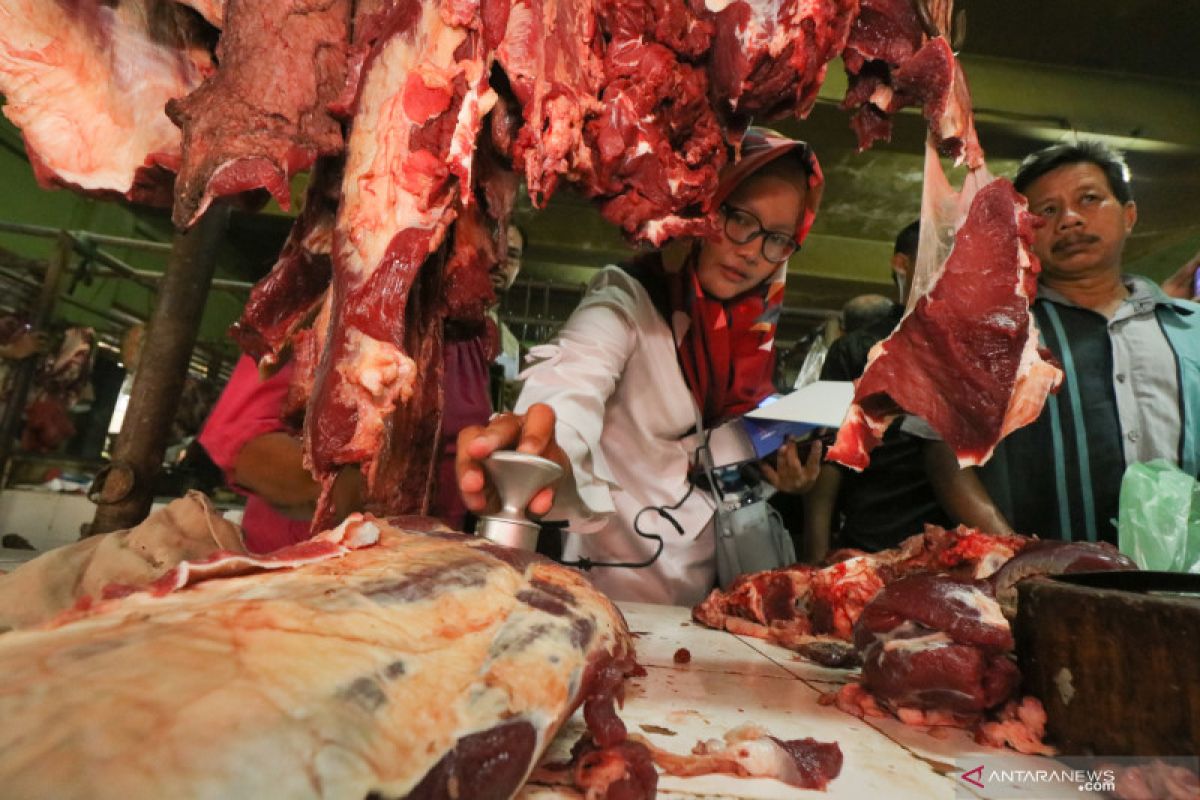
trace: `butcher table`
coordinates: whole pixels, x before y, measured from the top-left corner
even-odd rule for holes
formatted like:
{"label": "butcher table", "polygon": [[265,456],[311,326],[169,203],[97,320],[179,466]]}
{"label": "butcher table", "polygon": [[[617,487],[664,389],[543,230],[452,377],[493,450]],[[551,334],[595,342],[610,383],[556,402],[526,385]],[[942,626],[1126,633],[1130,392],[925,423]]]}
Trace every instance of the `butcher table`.
{"label": "butcher table", "polygon": [[[845,798],[853,800],[922,800],[959,797],[1003,798],[1098,797],[1072,788],[1049,794],[1047,785],[994,785],[979,789],[962,780],[961,773],[1002,755],[1005,769],[1052,769],[1059,766],[1054,760],[977,745],[965,731],[942,729],[940,739],[891,719],[860,720],[833,707],[819,705],[818,697],[847,681],[854,671],[822,667],[764,641],[709,629],[691,620],[688,608],[623,602],[621,608],[637,641],[638,660],[649,674],[626,682],[626,702],[620,713],[631,733],[640,733],[660,747],[687,754],[698,740],[720,739],[727,730],[752,722],[779,739],[811,738],[839,743],[844,757],[841,773],[821,792],[798,789],[771,779],[711,775],[686,778],[660,776],[659,798]],[[565,761],[571,746],[585,729],[581,712],[575,713],[552,744],[548,760]],[[551,787],[529,785],[520,793],[523,800],[580,796]],[[688,663],[675,663],[675,653],[683,647],[691,655]]]}

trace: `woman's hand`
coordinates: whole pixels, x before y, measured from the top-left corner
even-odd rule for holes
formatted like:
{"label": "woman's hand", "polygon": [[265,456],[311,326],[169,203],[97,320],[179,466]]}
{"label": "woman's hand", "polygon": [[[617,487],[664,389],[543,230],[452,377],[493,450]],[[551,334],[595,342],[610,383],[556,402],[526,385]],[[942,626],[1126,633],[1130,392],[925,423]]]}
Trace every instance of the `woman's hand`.
{"label": "woman's hand", "polygon": [[[499,505],[495,490],[488,481],[482,462],[496,450],[510,449],[547,458],[563,466],[565,479],[572,473],[569,459],[556,442],[554,436],[556,418],[553,410],[547,405],[538,403],[530,407],[526,414],[503,413],[494,417],[486,427],[470,426],[460,432],[457,442],[456,469],[460,491],[466,506],[472,512],[479,513]],[[527,506],[527,512],[537,517],[548,513],[553,505],[556,482],[536,493]]]}
{"label": "woman's hand", "polygon": [[779,491],[791,494],[805,494],[814,486],[820,471],[823,447],[820,441],[814,441],[810,446],[806,457],[802,463],[796,442],[788,441],[777,451],[775,467],[764,461],[759,463],[765,478]]}

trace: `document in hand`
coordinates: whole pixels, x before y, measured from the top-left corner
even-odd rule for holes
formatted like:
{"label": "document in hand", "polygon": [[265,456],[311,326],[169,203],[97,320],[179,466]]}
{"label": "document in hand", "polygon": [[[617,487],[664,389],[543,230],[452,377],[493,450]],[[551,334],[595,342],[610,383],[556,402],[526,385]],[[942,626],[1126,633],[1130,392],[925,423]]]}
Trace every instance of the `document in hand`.
{"label": "document in hand", "polygon": [[773,400],[746,414],[743,421],[756,453],[760,458],[780,447],[787,437],[800,438],[820,429],[837,429],[842,424],[853,398],[854,384],[848,381],[819,381],[805,385],[791,393]]}

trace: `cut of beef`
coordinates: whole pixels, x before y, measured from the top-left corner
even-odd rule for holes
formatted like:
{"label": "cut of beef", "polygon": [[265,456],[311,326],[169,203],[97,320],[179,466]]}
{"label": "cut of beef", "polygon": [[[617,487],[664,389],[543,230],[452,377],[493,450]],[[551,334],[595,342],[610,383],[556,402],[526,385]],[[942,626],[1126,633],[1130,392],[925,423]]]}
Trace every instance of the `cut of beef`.
{"label": "cut of beef", "polygon": [[858,138],[860,149],[867,149],[874,141],[891,139],[891,117],[904,107],[920,105],[943,155],[952,156],[974,168],[982,165],[983,154],[975,133],[969,94],[964,77],[948,43],[933,26],[922,21],[912,0],[861,0],[842,58],[849,78],[849,85],[842,106],[852,112],[851,125]]}
{"label": "cut of beef", "polygon": [[779,740],[757,725],[747,724],[726,732],[722,738],[698,742],[689,755],[677,754],[657,747],[640,736],[635,739],[648,748],[655,762],[666,774],[685,777],[720,773],[746,777],[771,778],[799,788],[820,790],[840,774],[843,756],[837,742],[820,742],[813,739]]}
{"label": "cut of beef", "polygon": [[[392,513],[425,511],[440,415],[440,373],[421,374],[418,364],[440,365],[440,319],[422,318],[410,333],[409,294],[423,265],[441,246],[463,195],[470,197],[470,166],[481,123],[496,95],[487,87],[490,60],[483,52],[480,30],[446,23],[437,4],[407,1],[390,8],[384,17],[366,19],[360,6],[355,36],[371,37],[372,44],[357,89],[342,191],[333,237],[334,283],[328,342],[324,345],[305,422],[306,458],[326,487],[315,524],[329,511],[328,490],[340,465],[362,463],[370,495],[392,498]],[[424,487],[416,496],[395,496],[398,487],[377,482],[380,466],[393,456],[392,416],[402,404],[427,402],[432,398],[435,405],[401,410],[409,423],[419,419],[418,443],[428,448],[408,455],[413,473],[402,478]],[[441,315],[440,303],[422,302],[422,314]],[[440,285],[441,263],[431,263],[429,279]],[[427,331],[436,332],[437,342],[411,341]]]}
{"label": "cut of beef", "polygon": [[165,103],[193,91],[213,68],[211,55],[199,29],[202,25],[191,12],[168,0],[140,0],[57,2],[46,0],[6,0],[0,14],[0,91],[5,99],[3,112],[21,131],[35,176],[42,187],[62,186],[101,196],[119,196],[136,202],[164,206],[171,204],[172,172],[181,158],[180,133],[163,112]]}
{"label": "cut of beef", "polygon": [[560,176],[575,177],[590,168],[591,152],[582,141],[585,120],[598,110],[604,71],[598,50],[603,44],[598,40],[595,0],[513,0],[507,19],[504,36],[495,53],[498,60],[522,109],[524,123],[513,146],[513,165],[524,174],[530,199],[537,206],[544,204],[556,188]]}
{"label": "cut of beef", "polygon": [[244,352],[261,362],[265,358],[268,366],[276,362],[297,331],[313,314],[327,292],[332,270],[330,258],[333,226],[340,196],[342,172],[340,159],[332,158],[319,161],[310,180],[303,210],[294,223],[282,250],[271,272],[254,287],[239,319],[229,331]]}
{"label": "cut of beef", "polygon": [[1036,289],[1038,262],[1031,250],[1034,217],[1026,211],[1026,203],[1007,180],[997,179],[976,193],[965,222],[955,235],[954,246],[933,288],[919,299],[891,336],[873,348],[863,377],[856,384],[854,402],[827,458],[861,471],[868,463],[868,452],[878,444],[891,421],[901,412],[923,417],[955,451],[962,466],[986,463],[1000,438],[1037,418],[1048,394],[1061,383],[1062,371],[1042,359],[1038,345],[1038,334],[1030,308]]}
{"label": "cut of beef", "polygon": [[338,530],[268,559],[218,556],[201,565],[189,565],[151,590],[82,606],[43,629],[11,632],[0,638],[0,663],[7,679],[0,693],[0,777],[7,796],[69,798],[195,797],[512,797],[562,724],[581,703],[610,709],[633,669],[633,643],[620,612],[579,574],[533,556],[521,562],[497,556],[486,542],[460,536],[415,534],[357,515]]}
{"label": "cut of beef", "polygon": [[898,547],[872,554],[861,553],[821,568],[797,564],[789,567],[739,576],[726,591],[715,590],[692,610],[694,619],[710,627],[761,638],[796,651],[822,663],[853,662],[854,658],[838,643],[851,641],[854,627],[864,609],[884,586],[912,574],[945,573],[968,579],[986,579],[1033,540],[1020,536],[995,536],[962,526],[949,530],[928,524],[924,532],[904,540]]}
{"label": "cut of beef", "polygon": [[599,113],[586,124],[585,137],[592,154],[581,184],[586,194],[600,201],[602,214],[631,236],[658,244],[681,235],[704,235],[712,228],[708,216],[697,212],[716,189],[718,172],[725,163],[724,135],[708,98],[708,87],[704,70],[682,62],[666,46],[637,39],[610,42],[605,55],[605,83]]}
{"label": "cut of beef", "polygon": [[923,574],[906,577],[886,586],[864,610],[854,629],[854,641],[863,657],[862,687],[894,711],[899,709],[936,710],[965,715],[976,714],[1005,703],[1017,689],[1020,678],[1016,664],[1006,655],[1014,646],[1011,631],[986,583],[964,582],[943,575]]}
{"label": "cut of beef", "polygon": [[715,15],[716,32],[710,55],[710,73],[715,95],[724,106],[737,115],[768,119],[786,116],[807,116],[823,83],[828,62],[844,49],[859,5],[855,0],[816,0],[804,3],[775,0],[735,0],[727,3],[705,3],[710,8],[719,8]]}
{"label": "cut of beef", "polygon": [[183,155],[176,186],[174,221],[181,228],[191,225],[216,197],[266,189],[285,211],[290,205],[289,177],[312,166],[318,156],[340,154],[343,144],[340,126],[328,110],[329,103],[344,89],[351,0],[269,0],[229,0],[217,53],[220,67],[196,92],[167,104],[168,115],[183,129]]}
{"label": "cut of beef", "polygon": [[1054,540],[1038,541],[1033,543],[1018,555],[1005,563],[990,579],[998,601],[1007,618],[1015,618],[1017,603],[1017,583],[1028,578],[1044,575],[1059,575],[1080,572],[1133,570],[1138,568],[1135,562],[1112,545],[1104,542],[1066,542]]}

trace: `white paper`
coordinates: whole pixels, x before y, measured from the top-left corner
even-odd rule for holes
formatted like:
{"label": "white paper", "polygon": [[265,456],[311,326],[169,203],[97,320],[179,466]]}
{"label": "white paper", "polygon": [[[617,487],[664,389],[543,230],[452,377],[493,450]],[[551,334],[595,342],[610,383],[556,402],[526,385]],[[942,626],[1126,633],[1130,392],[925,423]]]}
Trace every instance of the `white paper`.
{"label": "white paper", "polygon": [[853,399],[854,383],[849,381],[818,381],[809,384],[767,405],[749,412],[745,416],[751,419],[802,423],[818,427],[840,428]]}

